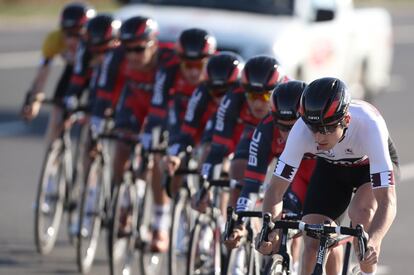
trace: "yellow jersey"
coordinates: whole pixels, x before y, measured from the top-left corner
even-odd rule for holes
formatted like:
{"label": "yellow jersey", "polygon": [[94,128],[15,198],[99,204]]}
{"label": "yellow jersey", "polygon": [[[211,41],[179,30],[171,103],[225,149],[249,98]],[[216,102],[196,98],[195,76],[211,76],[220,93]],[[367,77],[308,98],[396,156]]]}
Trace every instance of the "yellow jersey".
{"label": "yellow jersey", "polygon": [[58,29],[49,33],[46,37],[43,43],[42,50],[42,54],[45,61],[47,62],[54,58],[56,55],[60,55],[65,61],[69,63],[73,63],[75,53],[70,52],[65,45],[64,36],[63,32],[59,29]]}

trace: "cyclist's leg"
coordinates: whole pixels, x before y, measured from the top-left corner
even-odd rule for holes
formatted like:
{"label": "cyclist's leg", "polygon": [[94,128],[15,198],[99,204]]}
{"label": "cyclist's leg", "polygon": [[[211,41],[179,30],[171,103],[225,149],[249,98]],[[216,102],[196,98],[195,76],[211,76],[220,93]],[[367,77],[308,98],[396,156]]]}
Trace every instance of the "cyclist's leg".
{"label": "cyclist's leg", "polygon": [[[303,210],[304,214],[303,221],[310,223],[322,223],[326,221],[333,222],[345,211],[351,199],[353,187],[351,184],[347,184],[349,179],[349,171],[340,166],[331,164],[322,159],[318,159],[317,164],[315,168],[308,187]],[[301,274],[311,274],[315,265],[317,252],[318,251],[319,241],[308,236],[304,236],[304,243],[305,247],[303,253]],[[341,266],[339,262],[338,264],[333,264],[332,270],[327,270],[327,274],[339,274]],[[333,256],[332,260],[339,259]],[[333,253],[338,253],[335,249]],[[331,268],[331,265],[326,266]]]}

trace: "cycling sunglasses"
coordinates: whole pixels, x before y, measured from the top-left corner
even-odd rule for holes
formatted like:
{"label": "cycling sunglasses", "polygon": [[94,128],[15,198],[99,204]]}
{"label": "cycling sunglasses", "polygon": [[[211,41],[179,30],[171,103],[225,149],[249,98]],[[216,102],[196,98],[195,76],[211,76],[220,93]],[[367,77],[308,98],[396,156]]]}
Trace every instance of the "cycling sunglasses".
{"label": "cycling sunglasses", "polygon": [[333,124],[323,125],[311,125],[307,124],[308,128],[314,133],[320,133],[324,135],[327,135],[332,133],[335,132],[338,127],[338,126],[342,125],[342,120],[338,122]]}
{"label": "cycling sunglasses", "polygon": [[205,61],[202,59],[198,59],[200,60],[183,60],[182,59],[181,64],[184,69],[193,69],[202,70],[205,64]]}
{"label": "cycling sunglasses", "polygon": [[259,100],[267,102],[270,101],[271,95],[271,93],[269,92],[260,92],[262,93],[254,92],[246,92],[246,96],[248,100],[253,101]]}
{"label": "cycling sunglasses", "polygon": [[141,45],[129,47],[126,46],[125,49],[127,53],[141,53],[145,51],[148,48],[154,44],[154,42],[152,41],[150,41],[145,44],[146,45]]}
{"label": "cycling sunglasses", "polygon": [[289,125],[280,123],[275,121],[274,119],[274,123],[275,127],[279,129],[280,131],[285,132],[289,132],[292,128],[294,124]]}

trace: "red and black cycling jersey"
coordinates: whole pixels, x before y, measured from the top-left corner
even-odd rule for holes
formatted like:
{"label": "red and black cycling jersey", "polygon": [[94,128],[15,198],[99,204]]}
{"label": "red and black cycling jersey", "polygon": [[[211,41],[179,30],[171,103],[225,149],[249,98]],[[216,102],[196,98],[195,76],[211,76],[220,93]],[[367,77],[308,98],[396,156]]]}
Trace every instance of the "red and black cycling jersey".
{"label": "red and black cycling jersey", "polygon": [[88,88],[89,82],[91,78],[93,69],[90,64],[91,62],[92,56],[91,52],[87,49],[87,45],[84,41],[80,41],[78,45],[75,57],[75,61],[70,79],[69,85],[64,96],[74,96],[81,97],[86,88]]}
{"label": "red and black cycling jersey", "polygon": [[145,131],[146,133],[150,134],[153,128],[157,126],[161,126],[169,131],[170,135],[173,136],[180,131],[181,122],[183,121],[187,106],[189,100],[197,86],[198,85],[191,84],[186,80],[180,69],[180,63],[176,63],[162,68],[157,73],[153,96],[151,100],[151,105],[148,118],[148,122]]}
{"label": "red and black cycling jersey", "polygon": [[192,95],[188,103],[184,118],[179,131],[173,135],[170,134],[168,154],[177,155],[184,150],[189,145],[193,146],[199,143],[201,139],[207,123],[216,111],[219,104],[211,94],[205,84],[201,84]]}
{"label": "red and black cycling jersey", "polygon": [[[248,163],[244,175],[244,180],[241,194],[237,204],[237,211],[247,210],[250,206],[245,204],[250,202],[249,198],[251,193],[258,193],[266,175],[268,167],[273,158],[278,158],[283,151],[285,146],[285,142],[280,134],[280,130],[273,124],[273,116],[269,115],[264,118],[256,128],[252,136],[249,147],[249,152]],[[305,155],[299,167],[298,172],[293,180],[291,187],[291,190],[299,200],[300,205],[303,205],[306,192],[309,181],[316,163],[315,157],[311,155]]]}
{"label": "red and black cycling jersey", "polygon": [[248,105],[244,90],[240,86],[228,91],[222,100],[216,114],[211,150],[203,166],[202,175],[211,176],[211,168],[216,165],[222,162],[225,156],[235,151],[235,158],[248,158],[248,145],[253,132],[260,121],[260,119],[253,116]]}

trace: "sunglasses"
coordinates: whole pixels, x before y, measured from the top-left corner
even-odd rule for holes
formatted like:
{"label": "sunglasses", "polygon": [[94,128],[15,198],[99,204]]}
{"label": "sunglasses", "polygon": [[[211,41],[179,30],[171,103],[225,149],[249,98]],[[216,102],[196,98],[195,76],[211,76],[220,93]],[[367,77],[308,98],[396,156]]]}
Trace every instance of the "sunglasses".
{"label": "sunglasses", "polygon": [[342,121],[332,124],[325,125],[321,125],[315,126],[317,125],[311,125],[307,124],[308,128],[314,133],[320,133],[324,135],[327,135],[332,133],[335,132],[338,127],[338,126],[342,125]]}
{"label": "sunglasses", "polygon": [[184,69],[193,69],[202,70],[204,66],[205,63],[204,60],[190,60],[192,61],[187,60],[183,60],[182,59],[181,64]]}
{"label": "sunglasses", "polygon": [[280,123],[275,121],[277,120],[274,117],[274,123],[275,127],[279,129],[280,131],[285,132],[289,132],[292,128],[294,124],[289,125]]}
{"label": "sunglasses", "polygon": [[269,92],[264,92],[260,93],[254,92],[247,92],[246,95],[247,99],[251,101],[254,101],[259,100],[267,102],[270,101],[271,93]]}
{"label": "sunglasses", "polygon": [[146,45],[141,45],[129,47],[126,46],[125,49],[127,53],[141,53],[145,51],[148,48],[154,44],[154,42],[152,41],[150,41],[145,44]]}

